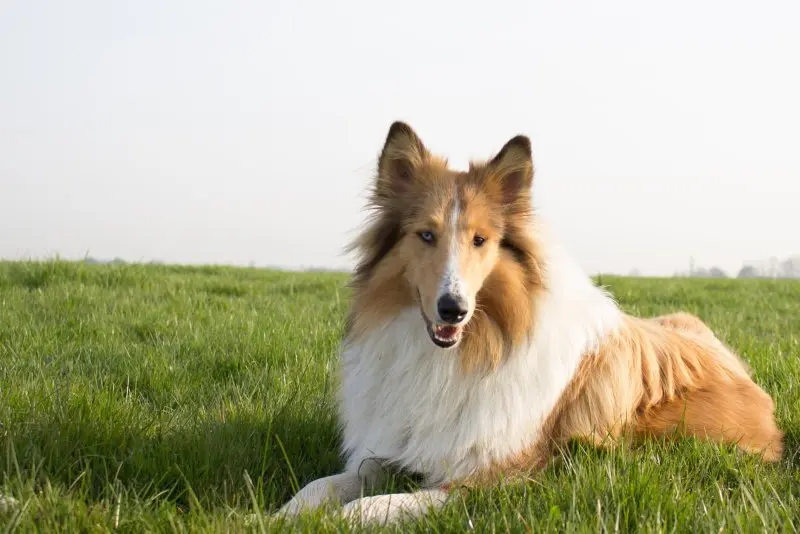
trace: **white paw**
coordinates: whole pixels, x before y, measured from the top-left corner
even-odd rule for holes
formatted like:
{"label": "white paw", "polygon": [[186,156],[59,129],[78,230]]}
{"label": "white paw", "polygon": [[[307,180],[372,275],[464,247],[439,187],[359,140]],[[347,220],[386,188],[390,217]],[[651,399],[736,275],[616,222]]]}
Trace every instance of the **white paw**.
{"label": "white paw", "polygon": [[314,503],[310,503],[303,499],[299,499],[295,496],[271,516],[276,517],[293,517],[298,515],[305,509],[312,510],[315,508]]}
{"label": "white paw", "polygon": [[354,520],[366,523],[384,525],[405,519],[414,519],[420,517],[433,508],[439,508],[445,504],[448,496],[446,492],[440,491],[425,491],[415,493],[380,495],[361,498],[346,504],[341,511],[348,520]]}
{"label": "white paw", "polygon": [[361,488],[361,481],[356,473],[345,472],[312,481],[305,486],[274,515],[279,516],[295,516],[306,510],[314,510],[326,504],[333,502],[347,502],[359,496]]}
{"label": "white paw", "polygon": [[401,512],[400,508],[392,503],[392,495],[379,495],[377,496],[365,497],[349,503],[342,508],[342,514],[347,520],[364,523],[374,523],[379,525],[383,525],[391,522],[397,519]]}
{"label": "white paw", "polygon": [[313,481],[304,486],[294,497],[280,508],[275,514],[277,516],[296,516],[304,510],[313,510],[321,506],[331,499],[335,497],[335,489],[328,478],[322,478]]}

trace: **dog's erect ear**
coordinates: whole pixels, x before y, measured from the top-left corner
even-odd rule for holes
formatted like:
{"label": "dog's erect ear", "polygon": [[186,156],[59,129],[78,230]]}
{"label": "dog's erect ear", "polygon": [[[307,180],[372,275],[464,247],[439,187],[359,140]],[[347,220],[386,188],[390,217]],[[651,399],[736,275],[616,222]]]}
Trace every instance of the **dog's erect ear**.
{"label": "dog's erect ear", "polygon": [[507,142],[496,156],[489,162],[490,179],[499,186],[506,202],[512,202],[521,195],[527,195],[532,185],[533,179],[533,168],[531,142],[527,136],[519,135]]}
{"label": "dog's erect ear", "polygon": [[414,180],[415,175],[429,157],[429,153],[422,142],[412,128],[404,122],[397,121],[391,125],[379,160],[376,190],[381,195],[389,197],[403,193]]}

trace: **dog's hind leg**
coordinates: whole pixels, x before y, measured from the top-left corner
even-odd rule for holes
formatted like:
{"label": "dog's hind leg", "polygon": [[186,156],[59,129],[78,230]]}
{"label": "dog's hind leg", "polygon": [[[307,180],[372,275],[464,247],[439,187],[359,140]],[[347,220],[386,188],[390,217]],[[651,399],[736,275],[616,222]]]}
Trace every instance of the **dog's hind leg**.
{"label": "dog's hind leg", "polygon": [[773,400],[758,385],[748,378],[737,378],[731,383],[711,383],[701,389],[684,394],[680,397],[646,412],[639,422],[637,430],[643,435],[671,435],[675,432],[700,438],[723,442],[734,443],[744,451],[759,455],[766,461],[776,461],[781,458],[783,433],[775,425]]}

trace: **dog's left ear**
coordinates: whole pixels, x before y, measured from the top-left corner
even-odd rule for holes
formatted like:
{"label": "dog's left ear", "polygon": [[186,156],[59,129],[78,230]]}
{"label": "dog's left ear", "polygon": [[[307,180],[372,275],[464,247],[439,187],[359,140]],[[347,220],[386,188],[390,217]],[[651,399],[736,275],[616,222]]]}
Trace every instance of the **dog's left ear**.
{"label": "dog's left ear", "polygon": [[519,134],[506,143],[500,151],[489,163],[490,179],[499,186],[506,202],[512,202],[522,195],[527,195],[532,185],[534,171],[533,167],[531,143],[528,137]]}

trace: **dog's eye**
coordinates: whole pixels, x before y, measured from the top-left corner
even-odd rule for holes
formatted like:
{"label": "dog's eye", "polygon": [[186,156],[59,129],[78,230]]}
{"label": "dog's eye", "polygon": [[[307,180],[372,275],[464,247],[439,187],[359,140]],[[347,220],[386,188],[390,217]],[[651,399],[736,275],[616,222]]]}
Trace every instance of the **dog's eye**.
{"label": "dog's eye", "polygon": [[434,235],[432,232],[428,231],[423,231],[418,233],[419,237],[425,242],[428,243],[433,243],[434,241]]}
{"label": "dog's eye", "polygon": [[473,238],[473,243],[475,247],[480,247],[484,244],[485,240],[486,239],[482,237],[477,235]]}

